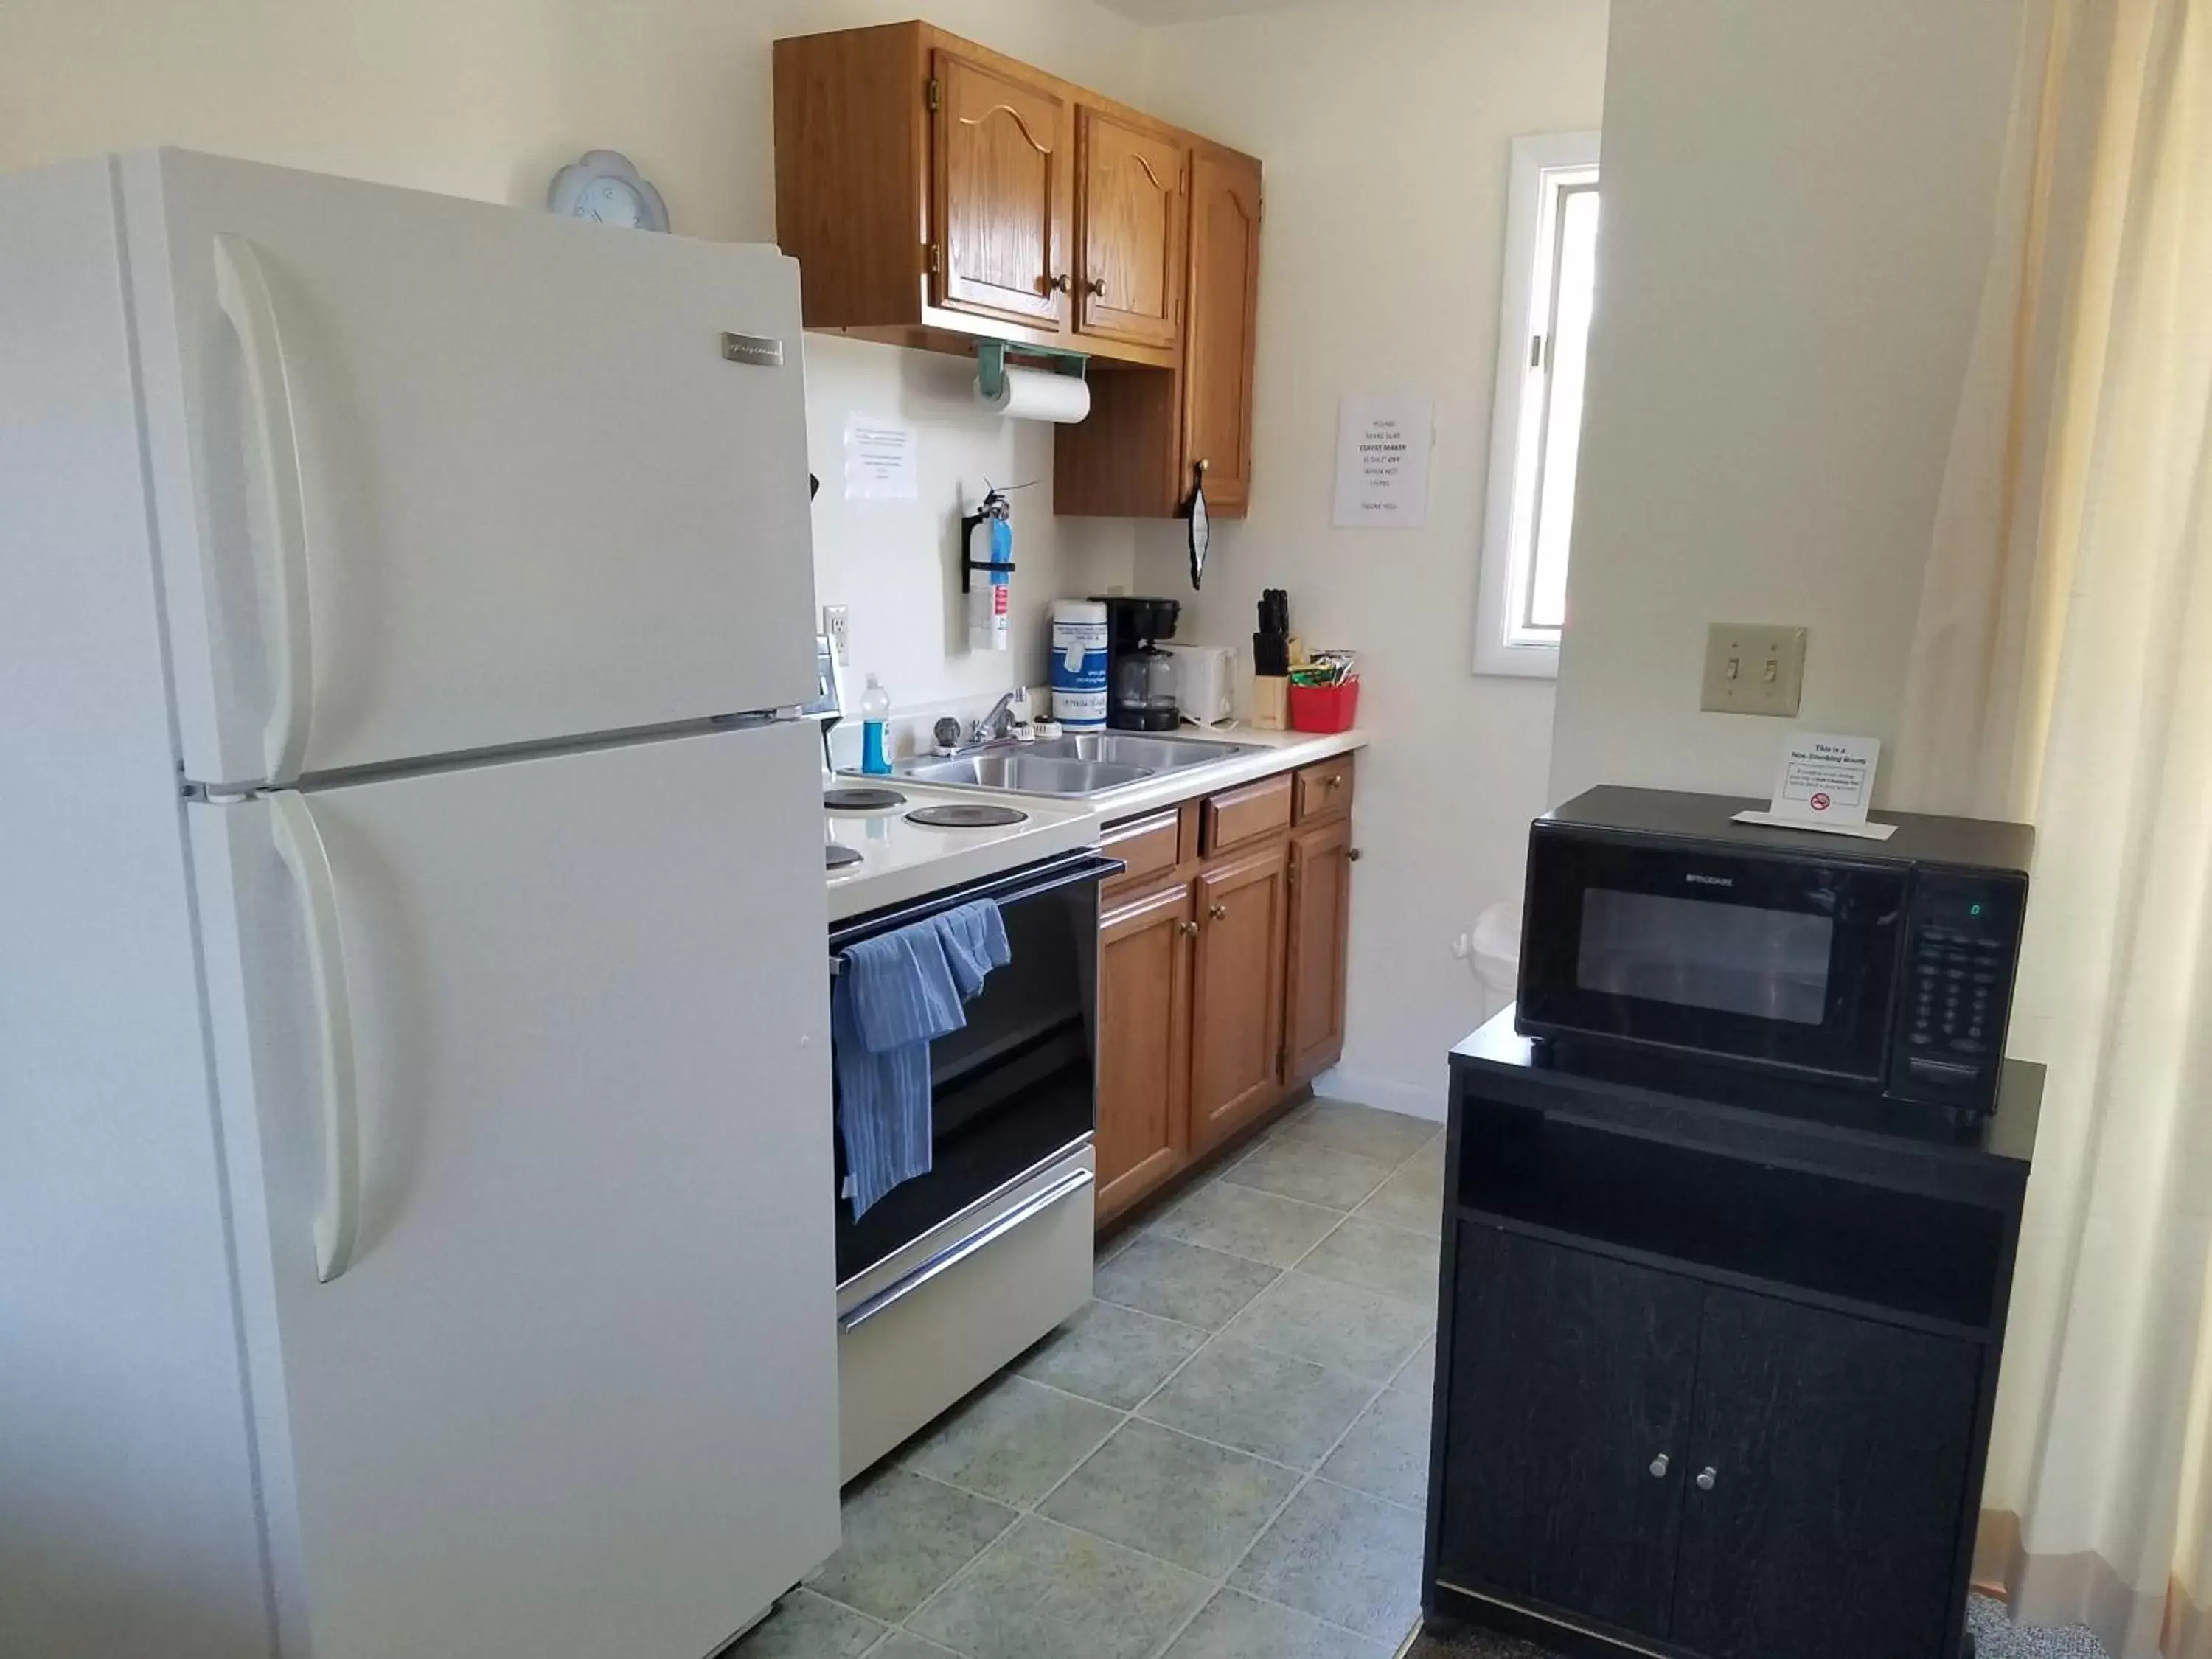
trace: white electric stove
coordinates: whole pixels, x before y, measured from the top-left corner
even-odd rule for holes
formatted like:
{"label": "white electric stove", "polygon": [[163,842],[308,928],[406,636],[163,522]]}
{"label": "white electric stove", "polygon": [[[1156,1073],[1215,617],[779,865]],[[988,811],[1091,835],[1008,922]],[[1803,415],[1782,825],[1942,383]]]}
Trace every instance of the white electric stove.
{"label": "white electric stove", "polygon": [[[1030,863],[1095,845],[1099,833],[1094,813],[1079,804],[915,786],[901,779],[824,775],[825,857],[830,919],[834,922],[958,886]],[[952,825],[917,822],[912,815],[950,809],[954,817],[981,816],[966,809],[991,808],[991,816],[1013,817],[1012,822]],[[829,805],[854,791],[880,791],[884,803],[846,808]]]}

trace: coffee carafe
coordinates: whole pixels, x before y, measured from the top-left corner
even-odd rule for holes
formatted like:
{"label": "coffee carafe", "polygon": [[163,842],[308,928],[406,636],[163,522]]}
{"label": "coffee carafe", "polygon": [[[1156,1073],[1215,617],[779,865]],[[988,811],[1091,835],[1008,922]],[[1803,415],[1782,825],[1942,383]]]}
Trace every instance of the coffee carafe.
{"label": "coffee carafe", "polygon": [[1149,732],[1172,731],[1180,720],[1172,654],[1158,648],[1157,641],[1173,637],[1179,616],[1179,600],[1114,594],[1099,601],[1107,606],[1109,662],[1108,726],[1117,729]]}

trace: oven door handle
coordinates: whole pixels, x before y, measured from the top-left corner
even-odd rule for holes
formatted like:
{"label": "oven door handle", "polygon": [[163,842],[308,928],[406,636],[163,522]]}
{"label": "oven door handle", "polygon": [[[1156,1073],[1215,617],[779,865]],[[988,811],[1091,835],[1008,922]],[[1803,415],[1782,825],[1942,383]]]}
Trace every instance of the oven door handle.
{"label": "oven door handle", "polygon": [[1017,879],[1012,885],[988,882],[830,933],[828,939],[835,971],[835,952],[853,943],[900,928],[982,899],[991,899],[1003,906],[1024,902],[1080,883],[1107,880],[1127,871],[1124,860],[1095,853],[1034,872],[1032,879]]}
{"label": "oven door handle", "polygon": [[972,1234],[933,1256],[908,1275],[863,1302],[837,1320],[841,1333],[854,1330],[946,1272],[1004,1237],[1052,1206],[1093,1183],[1094,1173],[1086,1167],[1071,1171]]}

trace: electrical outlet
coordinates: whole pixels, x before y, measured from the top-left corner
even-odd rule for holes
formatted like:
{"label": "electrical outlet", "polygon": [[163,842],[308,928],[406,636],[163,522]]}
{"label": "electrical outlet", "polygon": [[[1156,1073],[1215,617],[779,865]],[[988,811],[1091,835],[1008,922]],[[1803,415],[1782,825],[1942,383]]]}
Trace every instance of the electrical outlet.
{"label": "electrical outlet", "polygon": [[1803,627],[1717,623],[1710,626],[1705,662],[1701,708],[1704,711],[1795,718],[1800,711],[1808,632]]}
{"label": "electrical outlet", "polygon": [[849,665],[848,607],[842,605],[828,605],[823,607],[822,614],[823,631],[830,639],[836,662],[842,666]]}

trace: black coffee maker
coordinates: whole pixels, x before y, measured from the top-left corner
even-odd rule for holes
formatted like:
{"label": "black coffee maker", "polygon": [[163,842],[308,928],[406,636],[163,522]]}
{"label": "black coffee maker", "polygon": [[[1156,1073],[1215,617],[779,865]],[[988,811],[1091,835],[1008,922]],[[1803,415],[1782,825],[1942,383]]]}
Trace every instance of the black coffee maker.
{"label": "black coffee maker", "polygon": [[1108,612],[1109,676],[1108,726],[1117,729],[1148,732],[1173,731],[1180,720],[1172,654],[1158,649],[1156,642],[1174,637],[1181,602],[1168,599],[1115,595],[1100,598]]}

